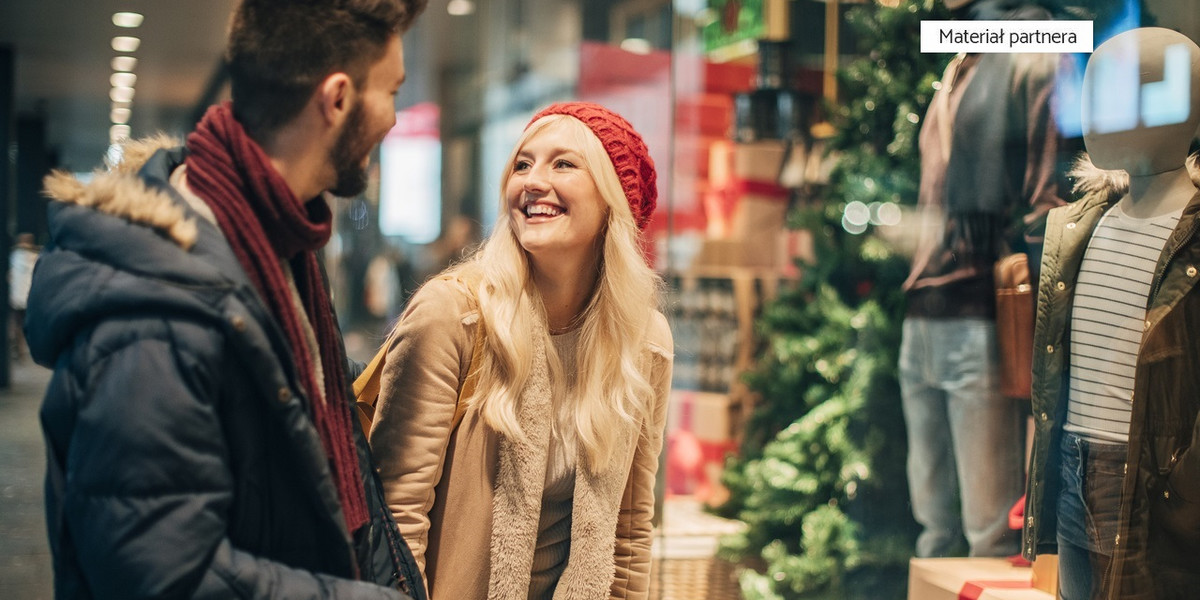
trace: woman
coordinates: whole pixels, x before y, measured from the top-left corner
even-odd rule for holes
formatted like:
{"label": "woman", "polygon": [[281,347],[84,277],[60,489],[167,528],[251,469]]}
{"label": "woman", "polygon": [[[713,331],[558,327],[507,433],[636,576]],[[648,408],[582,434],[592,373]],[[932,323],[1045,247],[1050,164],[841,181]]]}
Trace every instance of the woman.
{"label": "woman", "polygon": [[425,576],[433,600],[560,598],[572,599],[639,598],[647,597],[654,480],[661,448],[672,363],[672,339],[664,317],[657,309],[661,282],[642,256],[638,237],[656,205],[655,171],[643,140],[624,119],[599,105],[563,102],[537,113],[516,145],[502,182],[502,209],[494,231],[474,257],[429,282],[415,294],[391,338],[371,440],[392,511]]}

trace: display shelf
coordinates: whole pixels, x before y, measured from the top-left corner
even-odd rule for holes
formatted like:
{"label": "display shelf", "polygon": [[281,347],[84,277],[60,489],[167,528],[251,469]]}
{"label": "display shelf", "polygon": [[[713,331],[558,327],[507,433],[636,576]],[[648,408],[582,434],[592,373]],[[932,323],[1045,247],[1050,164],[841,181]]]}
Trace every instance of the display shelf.
{"label": "display shelf", "polygon": [[778,269],[711,265],[694,267],[685,271],[665,274],[669,287],[668,310],[675,337],[676,356],[675,389],[728,393],[737,390],[738,375],[752,366],[757,345],[754,324],[763,306],[778,295],[780,286],[794,279],[780,273]]}

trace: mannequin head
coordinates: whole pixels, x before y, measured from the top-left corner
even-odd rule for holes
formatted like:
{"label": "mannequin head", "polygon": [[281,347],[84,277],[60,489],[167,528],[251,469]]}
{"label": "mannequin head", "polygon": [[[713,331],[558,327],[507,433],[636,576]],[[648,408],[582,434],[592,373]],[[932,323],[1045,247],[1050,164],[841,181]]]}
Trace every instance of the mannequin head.
{"label": "mannequin head", "polygon": [[1191,140],[1200,124],[1200,47],[1184,35],[1164,28],[1139,28],[1121,33],[1099,46],[1091,56],[1084,74],[1082,112],[1085,145],[1093,163],[1101,169],[1126,171],[1136,177],[1162,173],[1183,167]]}

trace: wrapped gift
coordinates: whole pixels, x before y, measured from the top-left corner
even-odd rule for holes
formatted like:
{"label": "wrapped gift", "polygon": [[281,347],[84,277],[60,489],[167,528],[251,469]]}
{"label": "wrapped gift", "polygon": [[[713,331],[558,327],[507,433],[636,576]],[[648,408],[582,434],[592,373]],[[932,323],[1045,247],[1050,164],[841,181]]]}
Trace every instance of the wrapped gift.
{"label": "wrapped gift", "polygon": [[1032,567],[1032,583],[1034,588],[1040,590],[1053,594],[1057,594],[1058,570],[1058,564],[1057,555],[1040,555],[1035,558]]}
{"label": "wrapped gift", "polygon": [[941,558],[921,559],[915,558],[910,561],[908,600],[1053,600],[1055,595],[1033,588],[1032,571],[1029,567],[1014,566],[1008,559],[994,558]]}
{"label": "wrapped gift", "polygon": [[723,494],[719,480],[726,456],[737,449],[733,437],[736,407],[732,406],[729,395],[687,390],[671,390],[667,432],[666,490],[668,495],[690,495],[702,502],[713,501],[715,495]]}

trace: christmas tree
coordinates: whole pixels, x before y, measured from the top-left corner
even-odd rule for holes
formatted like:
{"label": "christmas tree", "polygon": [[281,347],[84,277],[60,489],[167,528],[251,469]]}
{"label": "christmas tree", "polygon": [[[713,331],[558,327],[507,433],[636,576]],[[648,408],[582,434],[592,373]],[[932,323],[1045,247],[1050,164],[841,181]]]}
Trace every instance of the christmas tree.
{"label": "christmas tree", "polygon": [[909,511],[904,465],[906,446],[896,369],[903,309],[902,282],[907,274],[908,262],[877,234],[875,226],[897,222],[903,205],[915,205],[919,172],[917,142],[920,123],[948,56],[919,53],[919,21],[948,17],[932,0],[902,0],[852,8],[845,17],[865,52],[838,73],[844,102],[827,108],[836,132],[826,145],[838,158],[827,185],[789,216],[790,225],[813,232],[815,257],[798,284],[765,307],[758,326],[763,345],[755,368],[744,379],[761,400],[749,420],[740,456],[729,461],[724,478],[732,498],[717,511],[747,523],[746,532],[723,542],[724,556],[756,566],[741,575],[742,594],[749,599],[833,598],[902,598],[916,529]]}

